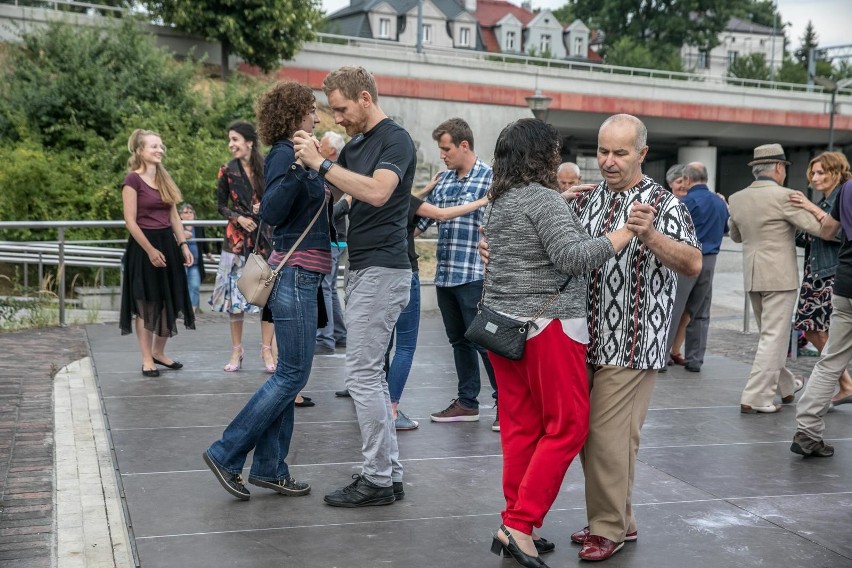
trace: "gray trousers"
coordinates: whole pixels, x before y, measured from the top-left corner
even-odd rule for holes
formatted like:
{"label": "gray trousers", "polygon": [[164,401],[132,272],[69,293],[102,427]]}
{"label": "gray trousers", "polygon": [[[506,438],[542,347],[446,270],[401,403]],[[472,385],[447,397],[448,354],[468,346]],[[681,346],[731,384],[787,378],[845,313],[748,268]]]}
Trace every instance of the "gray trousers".
{"label": "gray trousers", "polygon": [[829,336],[820,359],[812,371],[805,390],[797,404],[797,429],[815,440],[822,440],[825,426],[823,418],[828,410],[831,399],[837,387],[838,378],[852,360],[852,299],[834,294],[832,298],[833,309],[830,320]]}
{"label": "gray trousers", "polygon": [[362,437],[362,453],[364,457],[362,475],[373,484],[384,487],[391,486],[392,481],[402,481],[402,473],[386,375],[384,368],[384,357],[392,331],[401,312],[408,302],[411,277],[411,269],[369,268],[349,271],[345,286],[345,320],[347,331],[346,366],[345,384],[354,403]]}
{"label": "gray trousers", "polygon": [[716,253],[702,256],[702,269],[698,276],[693,278],[679,274],[675,299],[669,333],[666,353],[670,353],[680,319],[685,311],[691,314],[691,319],[686,329],[684,353],[685,357],[685,362],[691,366],[699,367],[703,365],[708,336],[713,280],[717,257]]}

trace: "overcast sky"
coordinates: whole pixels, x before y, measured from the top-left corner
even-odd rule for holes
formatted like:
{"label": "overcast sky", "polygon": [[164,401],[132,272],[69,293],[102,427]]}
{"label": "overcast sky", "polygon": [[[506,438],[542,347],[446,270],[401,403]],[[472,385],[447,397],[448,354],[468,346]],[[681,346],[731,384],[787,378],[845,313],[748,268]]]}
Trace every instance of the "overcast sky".
{"label": "overcast sky", "polygon": [[[793,50],[799,47],[799,40],[809,20],[813,21],[814,26],[817,33],[820,47],[827,47],[852,44],[852,17],[850,17],[850,0],[776,0],[780,12],[785,22],[789,23],[787,30],[787,36],[790,41],[790,45]],[[349,4],[349,0],[322,0],[323,9],[329,14]],[[554,9],[564,5],[565,0],[532,0],[532,7],[537,7]],[[520,5],[520,0],[514,2]]]}

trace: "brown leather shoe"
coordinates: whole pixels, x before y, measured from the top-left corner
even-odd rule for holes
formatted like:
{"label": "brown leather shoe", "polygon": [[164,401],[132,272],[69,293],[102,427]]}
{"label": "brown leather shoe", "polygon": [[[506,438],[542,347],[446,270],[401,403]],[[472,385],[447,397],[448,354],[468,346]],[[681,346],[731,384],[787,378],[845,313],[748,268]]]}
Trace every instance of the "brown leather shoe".
{"label": "brown leather shoe", "polygon": [[623,542],[617,543],[599,535],[590,534],[587,538],[578,554],[579,558],[589,561],[600,561],[608,559],[624,546]]}
{"label": "brown leather shoe", "polygon": [[[573,543],[583,545],[590,534],[590,530],[588,526],[587,526],[582,529],[573,533],[570,538]],[[626,533],[624,540],[626,542],[634,542],[638,540],[638,530]]]}
{"label": "brown leather shoe", "polygon": [[745,404],[741,404],[741,413],[746,414],[769,413],[773,413],[781,411],[781,405],[772,405],[763,407],[759,406],[753,406]]}

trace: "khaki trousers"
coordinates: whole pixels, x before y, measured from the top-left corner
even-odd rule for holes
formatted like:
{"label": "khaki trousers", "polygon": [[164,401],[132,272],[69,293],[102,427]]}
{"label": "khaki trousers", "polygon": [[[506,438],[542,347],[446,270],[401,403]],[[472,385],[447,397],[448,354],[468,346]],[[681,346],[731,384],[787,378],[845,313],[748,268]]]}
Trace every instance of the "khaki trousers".
{"label": "khaki trousers", "polygon": [[798,295],[798,290],[785,291],[749,292],[755,318],[760,331],[758,345],[750,375],[741,397],[741,403],[753,406],[771,406],[775,395],[778,391],[782,397],[794,393],[794,376],[785,366],[790,342],[792,319]]}
{"label": "khaki trousers", "polygon": [[839,376],[846,368],[852,360],[852,299],[834,294],[832,298],[833,309],[830,320],[829,337],[819,361],[813,369],[805,390],[797,405],[797,429],[815,440],[822,440],[825,423],[823,418],[828,410],[831,399],[836,389]]}
{"label": "khaki trousers", "polygon": [[622,542],[626,533],[636,531],[636,523],[632,510],[631,501],[636,459],[640,442],[640,434],[649,406],[657,370],[636,369],[612,366],[587,366],[590,389],[590,417],[589,434],[581,454],[585,478],[585,493],[588,521],[591,534],[602,536],[615,542]]}

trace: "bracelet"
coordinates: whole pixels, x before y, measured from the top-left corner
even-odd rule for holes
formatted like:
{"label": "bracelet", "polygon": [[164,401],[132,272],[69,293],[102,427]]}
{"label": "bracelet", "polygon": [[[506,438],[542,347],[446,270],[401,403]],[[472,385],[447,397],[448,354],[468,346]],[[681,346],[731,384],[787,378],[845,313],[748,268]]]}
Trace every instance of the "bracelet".
{"label": "bracelet", "polygon": [[827,216],[827,213],[824,213],[816,220],[820,223],[822,223]]}
{"label": "bracelet", "polygon": [[178,247],[186,245],[187,247],[188,245],[189,244],[185,241],[180,241],[182,242],[178,242]]}

